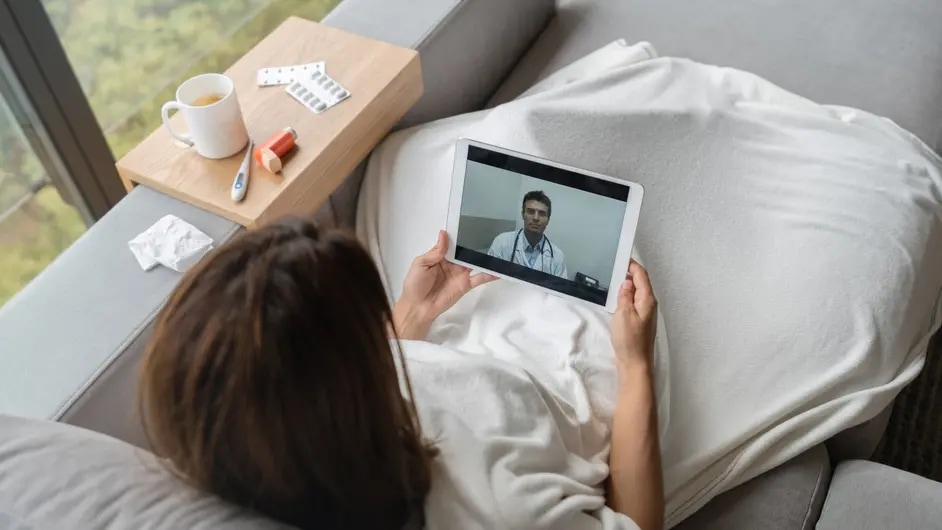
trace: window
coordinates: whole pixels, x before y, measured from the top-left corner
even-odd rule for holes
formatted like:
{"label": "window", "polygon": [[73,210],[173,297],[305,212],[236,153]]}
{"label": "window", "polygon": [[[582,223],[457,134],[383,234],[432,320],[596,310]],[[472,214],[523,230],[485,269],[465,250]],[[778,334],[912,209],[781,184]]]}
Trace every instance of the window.
{"label": "window", "polygon": [[[27,111],[12,100],[12,89],[0,92],[0,192],[0,279],[0,306],[41,271],[85,230],[86,222],[77,209],[65,203],[51,183],[52,179],[38,152],[41,140],[37,133],[29,137],[24,130],[35,131],[35,124],[29,123]],[[6,79],[4,85],[12,86],[12,79]]]}
{"label": "window", "polygon": [[42,0],[35,2],[0,0],[0,51],[9,55],[9,62],[0,62],[0,305],[13,296],[124,194],[113,163],[160,125],[160,105],[174,97],[175,88],[187,77],[204,72],[222,72],[291,14],[318,21],[341,0]]}
{"label": "window", "polygon": [[314,20],[321,20],[340,0],[42,0],[82,88],[106,137],[115,159],[122,156],[160,124],[160,106],[173,98],[176,87],[189,76],[205,72],[222,72],[289,16],[295,15]]}

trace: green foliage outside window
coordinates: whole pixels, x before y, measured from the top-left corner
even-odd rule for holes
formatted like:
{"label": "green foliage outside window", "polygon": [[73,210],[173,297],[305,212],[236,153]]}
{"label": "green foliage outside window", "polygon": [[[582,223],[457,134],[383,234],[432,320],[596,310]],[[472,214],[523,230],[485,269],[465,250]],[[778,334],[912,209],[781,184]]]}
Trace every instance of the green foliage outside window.
{"label": "green foliage outside window", "polygon": [[[293,15],[320,21],[340,0],[42,0],[116,159],[120,157],[160,125],[159,109],[163,102],[173,99],[176,86],[187,77],[204,72],[222,72],[289,16]],[[7,219],[0,221],[0,305],[15,294],[85,230],[78,212],[63,202],[54,188],[47,187]],[[30,185],[46,177],[10,117],[0,111],[0,214],[23,195]]]}

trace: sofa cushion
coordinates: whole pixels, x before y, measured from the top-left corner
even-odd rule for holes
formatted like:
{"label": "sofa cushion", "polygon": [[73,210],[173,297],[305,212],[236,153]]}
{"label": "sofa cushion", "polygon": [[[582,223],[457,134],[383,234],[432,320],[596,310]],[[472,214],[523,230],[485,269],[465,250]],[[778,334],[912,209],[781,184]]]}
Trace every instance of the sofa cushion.
{"label": "sofa cushion", "polygon": [[823,445],[818,445],[784,464],[757,477],[752,480],[718,496],[703,508],[677,526],[674,530],[733,530],[738,529],[761,530],[810,530],[814,527],[826,496],[831,475],[828,453]]}
{"label": "sofa cushion", "polygon": [[817,528],[819,530],[869,530],[938,528],[942,522],[942,484],[904,471],[867,461],[850,461],[840,464],[835,470],[831,485]]}
{"label": "sofa cushion", "polygon": [[942,3],[935,0],[862,0],[854,3],[846,0],[757,0],[746,2],[715,0],[665,0],[638,2],[591,0],[560,0],[557,15],[493,101],[505,102],[531,85],[533,81],[615,39],[624,38],[629,42],[650,41],[661,56],[687,57],[702,62],[738,68],[758,74],[787,89],[817,102],[855,107],[888,117],[938,149],[942,137],[942,51],[937,21],[942,20]]}
{"label": "sofa cushion", "polygon": [[247,529],[260,530],[288,528],[210,496],[201,494],[174,478],[150,453],[104,435],[69,425],[0,415],[0,528],[44,529],[49,528],[106,529]]}

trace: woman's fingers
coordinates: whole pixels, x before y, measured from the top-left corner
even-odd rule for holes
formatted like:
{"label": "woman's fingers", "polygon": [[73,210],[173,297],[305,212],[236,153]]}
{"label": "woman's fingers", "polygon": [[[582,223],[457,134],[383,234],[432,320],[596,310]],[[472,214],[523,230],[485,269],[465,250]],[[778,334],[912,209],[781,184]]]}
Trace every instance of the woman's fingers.
{"label": "woman's fingers", "polygon": [[441,261],[442,267],[448,277],[453,278],[461,277],[463,282],[464,277],[468,278],[470,289],[490,282],[499,279],[497,276],[485,273],[474,273],[469,267],[454,263],[445,261]]}
{"label": "woman's fingers", "polygon": [[417,262],[422,266],[429,267],[438,264],[444,259],[448,246],[448,239],[447,232],[441,229],[438,234],[438,239],[435,245],[427,252],[417,258]]}
{"label": "woman's fingers", "polygon": [[481,285],[494,281],[498,279],[498,277],[489,274],[483,273],[479,273],[477,274],[472,274],[470,278],[470,284],[472,289]]}
{"label": "woman's fingers", "polygon": [[626,310],[633,309],[634,305],[636,287],[630,274],[628,274],[620,287],[619,291],[618,310]]}
{"label": "woman's fingers", "polygon": [[632,260],[629,266],[629,272],[633,279],[635,285],[634,302],[637,309],[641,310],[652,310],[655,304],[655,299],[648,274],[645,268],[636,261]]}

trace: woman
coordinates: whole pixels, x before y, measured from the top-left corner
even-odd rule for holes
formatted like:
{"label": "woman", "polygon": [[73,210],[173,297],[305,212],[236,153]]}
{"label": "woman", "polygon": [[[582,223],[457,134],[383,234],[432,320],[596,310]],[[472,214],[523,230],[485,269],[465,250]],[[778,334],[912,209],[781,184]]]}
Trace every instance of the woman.
{"label": "woman", "polygon": [[[430,490],[439,446],[448,443],[447,434],[435,441],[424,438],[408,371],[408,347],[394,348],[395,340],[424,340],[433,321],[473,288],[494,279],[444,261],[448,237],[441,231],[437,245],[413,262],[396,305],[390,308],[381,279],[369,255],[355,239],[339,232],[323,232],[306,220],[290,219],[242,235],[214,252],[187,273],[161,313],[143,364],[140,396],[147,432],[155,451],[168,459],[174,471],[196,487],[301,528],[399,528],[421,520],[424,499]],[[619,308],[612,323],[612,340],[617,354],[620,388],[612,430],[611,475],[606,489],[608,504],[646,530],[662,527],[663,504],[653,385],[651,375],[656,303],[644,268],[634,262],[619,295]]]}

